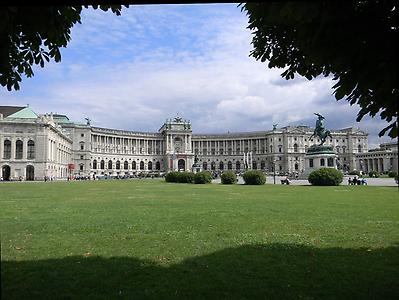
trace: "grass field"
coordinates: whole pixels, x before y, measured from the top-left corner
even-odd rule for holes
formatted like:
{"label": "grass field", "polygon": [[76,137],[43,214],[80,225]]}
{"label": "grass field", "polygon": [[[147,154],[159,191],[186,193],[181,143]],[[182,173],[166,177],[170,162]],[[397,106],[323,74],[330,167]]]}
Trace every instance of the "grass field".
{"label": "grass field", "polygon": [[2,299],[261,299],[399,299],[399,200],[397,188],[362,186],[319,187],[278,185],[242,186],[169,184],[157,180],[27,183],[0,183],[0,219],[2,252],[1,263]]}

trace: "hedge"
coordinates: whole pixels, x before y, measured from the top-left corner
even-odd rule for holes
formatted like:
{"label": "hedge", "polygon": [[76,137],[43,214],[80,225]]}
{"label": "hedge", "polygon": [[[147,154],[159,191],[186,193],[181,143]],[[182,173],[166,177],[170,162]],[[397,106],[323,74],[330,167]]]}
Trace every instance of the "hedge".
{"label": "hedge", "polygon": [[225,171],[221,176],[221,183],[224,184],[235,184],[237,180],[236,174],[232,171]]}
{"label": "hedge", "polygon": [[199,172],[194,175],[194,183],[197,184],[204,184],[211,183],[212,179],[212,174],[208,171],[201,171],[203,172]]}
{"label": "hedge", "polygon": [[343,178],[343,174],[339,171],[333,168],[321,168],[319,169],[314,171],[310,173],[308,177],[308,181],[313,185],[318,186],[337,186],[342,182]]}
{"label": "hedge", "polygon": [[248,171],[243,174],[243,177],[245,184],[250,185],[261,185],[265,184],[266,180],[266,178],[263,172],[256,170],[250,170],[252,171]]}

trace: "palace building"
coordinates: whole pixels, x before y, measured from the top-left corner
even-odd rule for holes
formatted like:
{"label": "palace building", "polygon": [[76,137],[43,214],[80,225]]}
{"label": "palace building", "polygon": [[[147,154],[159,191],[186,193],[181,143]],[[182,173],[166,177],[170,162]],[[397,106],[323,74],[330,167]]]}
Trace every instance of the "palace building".
{"label": "palace building", "polygon": [[[191,170],[196,154],[203,170],[217,171],[230,170],[241,172],[247,168],[280,173],[301,173],[304,169],[305,154],[309,146],[321,142],[316,138],[309,139],[315,129],[308,126],[289,126],[262,131],[215,134],[194,134],[191,122],[180,117],[166,120],[157,132],[141,132],[103,128],[91,126],[89,120],[85,123],[72,122],[66,115],[52,114],[38,115],[28,107],[0,106],[0,159],[1,175],[4,180],[42,180],[46,177],[64,180],[68,175],[96,176],[105,175],[118,176],[144,173],[166,172],[172,170]],[[368,133],[352,127],[331,131],[332,138],[327,139],[325,145],[332,145],[338,155],[337,164],[340,169],[347,171],[358,168],[357,155],[368,152]]]}

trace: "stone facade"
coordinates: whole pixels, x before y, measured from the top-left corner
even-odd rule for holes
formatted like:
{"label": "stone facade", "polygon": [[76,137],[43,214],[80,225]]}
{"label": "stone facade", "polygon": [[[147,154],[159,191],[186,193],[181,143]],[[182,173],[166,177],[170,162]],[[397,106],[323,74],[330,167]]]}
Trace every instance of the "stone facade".
{"label": "stone facade", "polygon": [[[217,134],[193,134],[191,122],[178,117],[166,121],[156,133],[109,129],[92,126],[88,123],[84,124],[71,122],[65,115],[46,115],[30,121],[4,118],[0,122],[1,129],[0,140],[3,148],[5,140],[10,140],[13,146],[19,137],[25,144],[23,149],[27,149],[27,142],[31,139],[35,141],[36,156],[34,160],[16,160],[13,152],[10,159],[4,159],[4,149],[0,148],[1,157],[0,166],[9,165],[13,171],[13,180],[20,174],[26,176],[22,171],[31,162],[35,168],[35,179],[51,176],[58,178],[64,178],[70,173],[66,171],[69,163],[75,165],[70,174],[87,176],[100,175],[131,175],[143,172],[166,172],[170,170],[191,170],[194,160],[194,155],[198,155],[199,162],[203,170],[221,171],[230,169],[239,172],[244,171],[246,162],[248,168],[271,172],[275,169],[277,173],[302,173],[305,168],[305,154],[309,146],[320,143],[316,138],[310,139],[314,129],[307,126],[289,126],[266,131]],[[325,145],[332,146],[337,154],[338,168],[347,171],[357,168],[356,154],[368,151],[368,134],[355,127],[331,131],[333,139],[327,139]]]}
{"label": "stone facade", "polygon": [[373,149],[366,153],[356,153],[356,169],[361,171],[367,173],[371,171],[383,172],[387,172],[392,171],[398,173],[398,143],[386,143],[379,146],[381,147],[377,149]]}
{"label": "stone facade", "polygon": [[49,178],[66,178],[68,171],[68,164],[71,160],[72,148],[72,140],[66,136],[61,127],[56,124],[51,115],[47,115],[34,118],[20,118],[4,117],[0,118],[0,155],[1,177],[5,180],[43,180],[45,176]]}

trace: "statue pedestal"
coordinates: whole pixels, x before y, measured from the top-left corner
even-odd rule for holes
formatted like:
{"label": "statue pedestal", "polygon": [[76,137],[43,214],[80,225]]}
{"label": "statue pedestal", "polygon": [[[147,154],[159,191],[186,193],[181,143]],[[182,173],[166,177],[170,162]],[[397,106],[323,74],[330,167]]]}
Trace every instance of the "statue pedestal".
{"label": "statue pedestal", "polygon": [[337,169],[337,165],[336,160],[338,156],[334,151],[332,146],[314,145],[310,147],[305,155],[305,168],[303,172],[300,177],[302,179],[307,179],[309,174],[313,171],[317,170],[321,168],[333,168]]}
{"label": "statue pedestal", "polygon": [[192,171],[194,174],[202,171],[201,165],[199,164],[194,163],[192,166]]}

